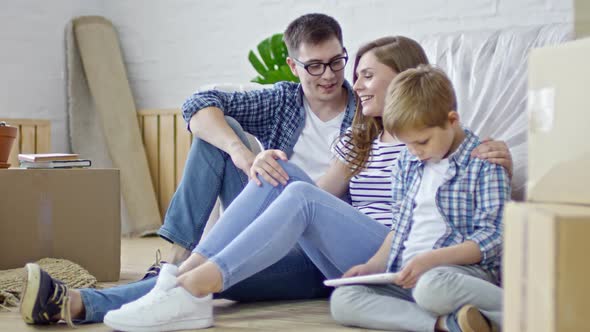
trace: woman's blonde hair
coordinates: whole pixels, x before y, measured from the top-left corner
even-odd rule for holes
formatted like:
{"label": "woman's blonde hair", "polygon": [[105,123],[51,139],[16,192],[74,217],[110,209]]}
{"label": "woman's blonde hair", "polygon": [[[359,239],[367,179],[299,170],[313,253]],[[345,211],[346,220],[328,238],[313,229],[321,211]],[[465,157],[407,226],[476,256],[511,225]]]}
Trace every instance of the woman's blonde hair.
{"label": "woman's blonde hair", "polygon": [[389,86],[387,91],[383,119],[384,128],[391,134],[396,136],[405,130],[435,127],[445,127],[448,122],[449,112],[456,111],[457,107],[456,97],[450,80],[442,70],[430,65],[421,65],[416,68],[408,70],[396,76]]}
{"label": "woman's blonde hair", "polygon": [[[368,52],[373,52],[378,61],[388,66],[398,74],[408,69],[416,67],[421,64],[429,64],[428,59],[422,47],[415,41],[409,38],[401,36],[393,36],[380,38],[361,46],[356,54],[353,71],[353,83],[358,79],[357,68],[361,57]],[[372,143],[383,130],[383,123],[381,118],[363,116],[361,103],[357,101],[357,109],[352,124],[352,132],[348,134],[350,138],[352,148],[345,158],[350,167],[350,171],[349,178],[357,175],[360,171],[364,169],[368,161],[371,149]]]}

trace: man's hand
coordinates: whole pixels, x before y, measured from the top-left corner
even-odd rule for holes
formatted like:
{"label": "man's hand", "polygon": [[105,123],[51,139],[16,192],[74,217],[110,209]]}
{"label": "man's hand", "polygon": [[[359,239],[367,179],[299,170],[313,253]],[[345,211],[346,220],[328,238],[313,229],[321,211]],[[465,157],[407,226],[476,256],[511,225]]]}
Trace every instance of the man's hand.
{"label": "man's hand", "polygon": [[402,270],[396,279],[395,283],[400,286],[404,288],[414,288],[420,276],[429,270],[436,266],[436,264],[432,258],[432,250],[415,256]]}
{"label": "man's hand", "polygon": [[257,155],[249,171],[250,178],[255,181],[258,186],[262,185],[261,181],[257,178],[257,174],[259,174],[268,182],[275,187],[280,183],[286,185],[289,178],[287,173],[276,160],[279,159],[286,161],[288,160],[287,155],[282,150],[265,150]]}
{"label": "man's hand", "polygon": [[229,153],[233,163],[241,170],[248,175],[250,174],[250,170],[256,157],[243,143],[239,142],[234,142],[230,147]]}
{"label": "man's hand", "polygon": [[385,272],[381,268],[374,266],[369,262],[367,262],[367,263],[354,266],[348,270],[348,271],[343,274],[342,278],[352,277],[366,275],[375,274]]}
{"label": "man's hand", "polygon": [[505,168],[508,172],[509,177],[512,178],[513,170],[513,164],[511,154],[508,147],[505,142],[492,140],[491,138],[487,138],[482,141],[482,143],[472,151],[471,156],[490,161],[492,163],[500,165]]}

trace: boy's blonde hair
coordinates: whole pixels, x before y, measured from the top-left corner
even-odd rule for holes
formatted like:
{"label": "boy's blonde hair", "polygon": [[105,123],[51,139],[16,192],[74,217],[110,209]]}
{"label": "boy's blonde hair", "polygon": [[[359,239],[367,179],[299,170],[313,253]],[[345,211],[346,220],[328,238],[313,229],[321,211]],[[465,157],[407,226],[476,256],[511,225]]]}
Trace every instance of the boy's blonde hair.
{"label": "boy's blonde hair", "polygon": [[450,80],[443,71],[430,65],[421,65],[416,68],[407,70],[397,75],[389,86],[387,91],[383,119],[384,128],[395,137],[405,130],[420,129],[432,127],[445,127],[448,121],[449,112],[457,110],[456,97]]}

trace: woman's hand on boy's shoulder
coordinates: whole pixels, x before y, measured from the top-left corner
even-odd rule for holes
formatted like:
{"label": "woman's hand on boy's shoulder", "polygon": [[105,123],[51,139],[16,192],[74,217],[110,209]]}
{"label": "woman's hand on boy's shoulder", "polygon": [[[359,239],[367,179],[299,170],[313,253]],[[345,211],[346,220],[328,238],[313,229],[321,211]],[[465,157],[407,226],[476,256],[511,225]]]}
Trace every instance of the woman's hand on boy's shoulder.
{"label": "woman's hand on boy's shoulder", "polygon": [[433,268],[437,266],[436,260],[435,260],[431,250],[417,255],[413,258],[410,261],[400,272],[395,282],[397,285],[407,289],[414,288],[418,280],[424,273]]}
{"label": "woman's hand on boy's shoulder", "polygon": [[471,156],[482,159],[487,160],[492,163],[500,165],[506,169],[508,173],[510,178],[512,178],[513,168],[513,163],[511,154],[509,149],[507,145],[504,141],[498,141],[487,138],[482,141],[483,142],[472,151]]}

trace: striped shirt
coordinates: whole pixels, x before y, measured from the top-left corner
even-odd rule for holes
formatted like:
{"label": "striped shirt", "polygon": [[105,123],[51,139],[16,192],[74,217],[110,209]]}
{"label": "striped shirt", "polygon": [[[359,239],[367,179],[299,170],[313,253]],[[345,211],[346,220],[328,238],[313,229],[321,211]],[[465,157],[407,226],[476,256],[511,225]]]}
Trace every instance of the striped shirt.
{"label": "striped shirt", "polygon": [[[389,143],[381,142],[380,135],[373,141],[367,165],[360,173],[351,178],[349,185],[349,192],[353,206],[366,215],[385,225],[390,226],[392,218],[391,209],[392,200],[391,191],[391,171],[398,155],[405,145],[397,141]],[[346,163],[346,157],[352,148],[351,137],[351,131],[349,128],[347,131],[333,147],[333,152],[342,162]]]}

